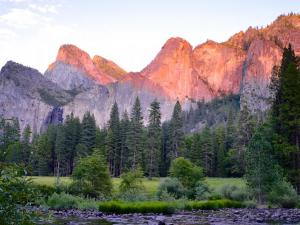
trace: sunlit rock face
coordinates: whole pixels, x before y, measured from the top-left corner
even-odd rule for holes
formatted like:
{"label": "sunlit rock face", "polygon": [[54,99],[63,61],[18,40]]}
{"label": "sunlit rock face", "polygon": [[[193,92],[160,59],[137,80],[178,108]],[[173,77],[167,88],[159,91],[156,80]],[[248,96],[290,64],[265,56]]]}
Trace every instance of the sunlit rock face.
{"label": "sunlit rock face", "polygon": [[99,72],[103,74],[106,74],[111,77],[117,80],[121,79],[127,72],[116,64],[110,60],[104,58],[98,55],[95,55],[93,58],[93,62]]}
{"label": "sunlit rock face", "polygon": [[244,51],[240,49],[229,46],[224,44],[220,44],[213,41],[207,41],[207,42],[196,47],[193,51],[193,67],[202,80],[204,80],[215,95],[234,93],[239,93],[242,76],[243,65],[246,55]]}
{"label": "sunlit rock face", "polygon": [[[102,71],[98,70],[97,66],[94,63],[89,54],[85,52],[77,47],[73,45],[62,45],[59,50],[55,62],[51,64],[46,72],[46,76],[53,80],[57,80],[57,83],[64,83],[59,81],[65,81],[71,78],[72,75],[75,75],[77,80],[81,76],[86,77],[80,79],[91,79],[95,82],[101,84],[108,84],[116,81],[116,79],[107,74]],[[61,66],[65,66],[65,72],[63,67]],[[76,70],[78,74],[76,75]]]}

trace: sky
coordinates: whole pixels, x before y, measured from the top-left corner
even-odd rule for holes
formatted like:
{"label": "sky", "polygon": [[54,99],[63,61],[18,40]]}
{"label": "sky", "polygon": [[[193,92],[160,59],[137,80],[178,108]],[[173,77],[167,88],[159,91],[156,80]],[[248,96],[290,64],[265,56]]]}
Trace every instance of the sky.
{"label": "sky", "polygon": [[73,44],[89,53],[92,57],[97,54],[113,61],[127,71],[140,71],[151,62],[166,41],[171,37],[182,37],[191,43],[194,47],[209,39],[219,42],[225,41],[235,33],[246,30],[249,26],[260,27],[268,25],[281,14],[286,14],[290,12],[300,13],[300,0],[213,0],[0,0],[0,68],[4,65],[9,59],[37,69],[43,73],[55,59],[59,48],[63,44]]}

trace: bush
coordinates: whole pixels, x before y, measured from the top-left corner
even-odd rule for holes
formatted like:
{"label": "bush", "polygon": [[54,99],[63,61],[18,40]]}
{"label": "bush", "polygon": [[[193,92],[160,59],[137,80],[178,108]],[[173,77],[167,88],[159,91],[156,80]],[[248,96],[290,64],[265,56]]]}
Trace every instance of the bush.
{"label": "bush", "polygon": [[151,201],[145,202],[133,202],[135,203],[121,202],[112,201],[110,202],[103,202],[99,204],[99,211],[106,213],[126,214],[131,213],[155,213],[160,214],[158,213],[169,214],[174,213],[176,209],[176,205],[172,203],[164,202],[149,202]]}
{"label": "bush", "polygon": [[32,186],[32,182],[23,175],[25,175],[24,170],[20,167],[15,166],[11,165],[0,165],[0,224],[3,225],[19,224],[22,225],[31,225],[35,215],[29,210],[26,209],[26,206],[30,205],[35,202],[37,196]]}
{"label": "bush", "polygon": [[110,196],[113,187],[110,175],[105,161],[101,154],[97,150],[91,155],[81,159],[77,165],[72,175],[73,181],[70,187],[70,192],[76,194],[78,193],[90,197]]}
{"label": "bush", "polygon": [[194,193],[196,201],[197,200],[204,200],[209,199],[210,195],[211,196],[208,184],[204,182],[198,182],[198,184],[196,185]]}
{"label": "bush", "polygon": [[283,180],[278,182],[273,185],[269,194],[268,193],[268,198],[269,202],[275,205],[277,205],[284,208],[293,208],[296,206],[298,199],[297,193],[296,192],[290,183]]}
{"label": "bush", "polygon": [[97,204],[95,200],[91,199],[86,199],[75,196],[69,194],[63,193],[59,194],[55,193],[53,195],[48,198],[48,200],[45,200],[46,205],[52,209],[97,209]]}
{"label": "bush", "polygon": [[124,173],[121,176],[121,182],[119,188],[119,189],[121,193],[130,192],[140,191],[144,189],[142,182],[143,174],[142,170],[140,168]]}
{"label": "bush", "polygon": [[203,169],[199,167],[196,166],[188,160],[183,158],[184,157],[180,157],[172,161],[170,169],[170,173],[171,177],[176,177],[181,183],[184,187],[188,189],[193,188],[196,186],[197,182],[203,180],[204,178]]}
{"label": "bush", "polygon": [[203,201],[189,202],[185,207],[186,210],[214,210],[224,208],[244,208],[245,206],[243,203],[226,199],[223,199],[219,200],[215,200]]}
{"label": "bush", "polygon": [[132,202],[143,201],[147,201],[148,199],[147,195],[141,190],[129,190],[125,192],[120,192],[117,197],[117,199],[119,199],[123,201]]}
{"label": "bush", "polygon": [[52,195],[56,192],[58,191],[54,187],[47,185],[43,185],[33,184],[32,187],[37,194],[38,196],[42,197],[47,198]]}
{"label": "bush", "polygon": [[229,199],[237,201],[244,201],[250,198],[249,193],[246,189],[247,188],[241,188],[234,185],[226,184],[227,185],[223,185],[220,190],[220,193],[223,198]]}
{"label": "bush", "polygon": [[183,185],[180,182],[177,178],[165,178],[159,185],[157,192],[157,196],[159,200],[162,200],[162,196],[168,194],[176,199],[178,199],[184,196],[185,192]]}

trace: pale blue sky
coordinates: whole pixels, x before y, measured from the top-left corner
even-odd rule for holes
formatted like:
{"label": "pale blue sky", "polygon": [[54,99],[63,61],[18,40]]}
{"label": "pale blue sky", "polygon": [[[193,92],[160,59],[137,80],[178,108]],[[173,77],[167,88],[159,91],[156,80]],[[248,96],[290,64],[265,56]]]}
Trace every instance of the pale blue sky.
{"label": "pale blue sky", "polygon": [[0,67],[8,60],[13,60],[38,69],[43,73],[49,64],[54,61],[60,45],[67,43],[74,44],[86,51],[92,56],[97,54],[112,60],[128,71],[138,71],[145,67],[155,56],[168,38],[173,37],[182,37],[195,46],[209,39],[221,42],[226,40],[235,33],[241,30],[245,30],[250,26],[265,26],[273,21],[280,14],[292,12],[300,13],[300,0],[225,0],[126,0],[0,0]]}

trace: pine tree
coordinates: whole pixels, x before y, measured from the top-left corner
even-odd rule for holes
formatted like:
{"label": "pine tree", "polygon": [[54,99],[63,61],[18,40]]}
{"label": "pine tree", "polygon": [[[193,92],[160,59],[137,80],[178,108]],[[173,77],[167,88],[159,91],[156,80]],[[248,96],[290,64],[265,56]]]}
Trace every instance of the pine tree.
{"label": "pine tree", "polygon": [[21,142],[22,148],[22,155],[23,161],[26,166],[29,164],[30,159],[30,155],[32,151],[31,140],[31,133],[32,135],[31,129],[29,125],[27,125],[24,130],[22,134]]}
{"label": "pine tree", "polygon": [[182,148],[183,148],[184,133],[183,132],[183,122],[181,105],[180,105],[179,101],[177,101],[174,107],[172,116],[171,120],[170,135],[171,159],[172,160],[180,156]]}
{"label": "pine tree", "polygon": [[246,179],[248,184],[253,191],[260,204],[265,201],[267,195],[270,191],[272,187],[277,181],[281,179],[280,168],[276,162],[274,158],[274,153],[272,145],[272,130],[270,124],[265,124],[258,129],[250,143],[250,144],[246,153]]}
{"label": "pine tree", "polygon": [[96,141],[96,124],[95,120],[94,115],[91,115],[90,112],[86,112],[83,117],[81,127],[81,139],[80,143],[81,143],[86,147],[87,151],[84,155],[88,155],[92,153],[92,149],[95,147]]}
{"label": "pine tree", "polygon": [[149,113],[149,119],[147,133],[147,151],[145,155],[146,155],[146,172],[148,175],[150,179],[154,176],[158,176],[159,174],[159,160],[161,149],[161,117],[160,106],[159,101],[155,100],[151,103]]}
{"label": "pine tree", "polygon": [[225,139],[225,129],[223,125],[222,125],[218,127],[217,127],[214,132],[215,151],[216,157],[216,163],[215,168],[216,176],[219,177],[225,177],[226,175],[226,170],[225,166],[226,166],[225,160],[226,158]]}
{"label": "pine tree", "polygon": [[296,188],[298,193],[300,193],[300,121],[300,73],[297,67],[299,61],[291,47],[289,44],[289,47],[284,49],[281,65],[277,75],[278,82],[273,87],[276,91],[275,97],[273,102],[272,111],[272,118],[274,131],[277,135],[275,145],[278,159],[283,167],[286,171],[291,182]]}
{"label": "pine tree", "polygon": [[171,161],[170,157],[171,153],[170,154],[171,149],[170,138],[171,132],[170,123],[169,121],[165,121],[162,125],[162,149],[160,159],[160,164],[159,168],[160,172],[160,176],[163,177],[167,176],[168,174],[169,169]]}
{"label": "pine tree", "polygon": [[210,130],[208,127],[205,127],[201,134],[200,161],[201,162],[200,164],[204,171],[207,176],[212,176],[213,168],[213,160],[214,155],[213,148],[212,138]]}
{"label": "pine tree", "polygon": [[67,161],[67,174],[72,174],[74,166],[74,160],[76,156],[76,148],[79,143],[80,143],[80,139],[81,127],[79,119],[74,117],[73,113],[70,114],[72,115],[67,115],[64,125],[65,141],[65,153],[67,157],[66,159]]}
{"label": "pine tree", "polygon": [[121,143],[120,162],[120,174],[129,169],[130,167],[128,163],[129,154],[128,143],[128,137],[129,133],[130,123],[129,117],[127,111],[125,110],[122,116],[122,118],[120,124],[120,135]]}
{"label": "pine tree", "polygon": [[129,156],[129,164],[132,169],[137,169],[138,165],[142,164],[142,160],[144,143],[143,136],[144,138],[143,130],[144,126],[143,125],[143,119],[141,105],[140,101],[138,97],[137,96],[131,112],[131,116],[127,146],[128,144]]}
{"label": "pine tree", "polygon": [[116,102],[115,102],[111,110],[109,124],[109,129],[107,139],[107,152],[109,164],[110,173],[114,176],[119,176],[120,174],[120,151],[121,153],[120,126],[119,115],[118,106]]}
{"label": "pine tree", "polygon": [[58,125],[60,126],[56,127],[57,130],[55,142],[55,160],[56,158],[55,167],[55,173],[57,177],[60,177],[62,175],[67,175],[68,173],[68,163],[67,163],[69,155],[66,151],[66,146],[65,139],[66,141],[65,135],[65,131],[63,126],[62,125]]}

